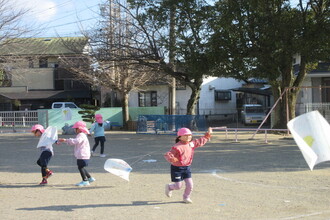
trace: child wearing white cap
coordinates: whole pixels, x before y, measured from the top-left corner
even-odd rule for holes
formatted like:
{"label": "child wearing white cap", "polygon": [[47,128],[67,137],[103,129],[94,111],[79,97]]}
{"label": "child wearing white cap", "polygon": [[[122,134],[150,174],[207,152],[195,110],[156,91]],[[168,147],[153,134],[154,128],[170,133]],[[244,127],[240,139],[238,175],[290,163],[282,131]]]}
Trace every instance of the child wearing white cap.
{"label": "child wearing white cap", "polygon": [[67,139],[61,138],[57,140],[60,142],[64,142],[68,144],[69,145],[75,146],[74,149],[74,156],[76,156],[78,169],[81,175],[82,179],[83,180],[75,185],[77,186],[85,186],[90,185],[90,183],[95,181],[95,180],[88,172],[85,167],[89,166],[88,165],[91,154],[90,153],[90,146],[89,141],[86,135],[90,133],[89,132],[86,126],[86,123],[82,121],[79,121],[74,124],[73,128],[74,128],[77,134],[76,138],[71,138]]}

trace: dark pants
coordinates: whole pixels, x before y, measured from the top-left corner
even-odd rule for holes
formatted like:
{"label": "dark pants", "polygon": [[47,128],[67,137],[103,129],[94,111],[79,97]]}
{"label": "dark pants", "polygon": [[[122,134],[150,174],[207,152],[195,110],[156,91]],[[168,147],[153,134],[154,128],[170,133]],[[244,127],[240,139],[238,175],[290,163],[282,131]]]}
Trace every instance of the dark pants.
{"label": "dark pants", "polygon": [[98,136],[100,137],[96,137],[94,138],[95,142],[94,146],[93,147],[92,151],[95,152],[96,149],[100,142],[101,149],[100,153],[103,154],[104,152],[104,146],[105,140],[106,142],[105,136]]}
{"label": "dark pants", "polygon": [[83,181],[87,181],[91,176],[85,168],[87,165],[88,167],[88,164],[89,160],[85,159],[77,159],[77,163],[78,169],[81,175]]}
{"label": "dark pants", "polygon": [[178,167],[180,166],[175,166],[171,165],[171,178],[172,182],[179,182],[185,180],[183,179],[191,178],[191,171],[190,166],[184,166]]}
{"label": "dark pants", "polygon": [[50,160],[52,156],[52,153],[49,151],[43,151],[40,156],[38,160],[37,159],[37,164],[41,167],[41,171],[42,177],[45,177],[47,174],[47,169],[48,169],[47,167]]}

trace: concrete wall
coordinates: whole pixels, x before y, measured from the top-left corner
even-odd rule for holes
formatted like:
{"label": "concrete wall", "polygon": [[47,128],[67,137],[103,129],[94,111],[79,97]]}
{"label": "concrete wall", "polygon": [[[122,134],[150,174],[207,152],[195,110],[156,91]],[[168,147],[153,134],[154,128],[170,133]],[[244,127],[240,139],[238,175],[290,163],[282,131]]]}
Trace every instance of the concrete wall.
{"label": "concrete wall", "polygon": [[31,68],[27,69],[13,69],[12,72],[12,85],[13,87],[18,86],[27,86],[29,90],[44,89],[54,89],[54,69],[52,68]]}
{"label": "concrete wall", "polygon": [[[76,122],[83,120],[77,109],[71,109],[71,116],[72,114],[71,120],[65,120],[64,113],[62,109],[50,109],[46,110],[38,110],[38,122],[45,126],[56,126],[60,131],[66,124],[70,126]],[[103,115],[103,121],[110,121],[111,124],[119,126],[123,126],[122,107],[111,107],[107,108],[102,108],[95,113]],[[136,121],[139,115],[149,115],[147,114],[156,115],[164,115],[165,111],[163,107],[130,107],[129,110],[130,118],[132,121]],[[90,128],[91,124],[87,122],[87,127]]]}

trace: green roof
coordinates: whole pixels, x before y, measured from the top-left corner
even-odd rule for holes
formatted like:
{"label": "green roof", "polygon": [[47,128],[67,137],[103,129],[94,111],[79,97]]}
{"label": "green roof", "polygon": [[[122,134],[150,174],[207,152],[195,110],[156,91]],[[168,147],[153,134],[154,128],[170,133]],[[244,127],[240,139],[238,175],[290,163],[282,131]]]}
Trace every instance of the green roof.
{"label": "green roof", "polygon": [[82,52],[87,43],[87,39],[83,37],[66,37],[64,38],[22,38],[8,39],[5,41],[0,43],[0,56],[17,55],[61,55],[78,54]]}

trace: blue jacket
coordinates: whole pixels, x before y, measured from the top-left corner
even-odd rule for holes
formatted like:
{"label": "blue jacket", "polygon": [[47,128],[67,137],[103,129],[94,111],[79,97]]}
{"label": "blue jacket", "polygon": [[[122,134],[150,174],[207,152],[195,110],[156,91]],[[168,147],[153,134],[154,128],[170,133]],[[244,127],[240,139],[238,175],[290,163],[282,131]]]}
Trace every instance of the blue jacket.
{"label": "blue jacket", "polygon": [[95,122],[94,124],[93,122],[91,129],[90,128],[90,133],[94,132],[94,136],[96,137],[105,136],[104,133],[105,122],[103,122],[102,126],[99,126],[99,124]]}

